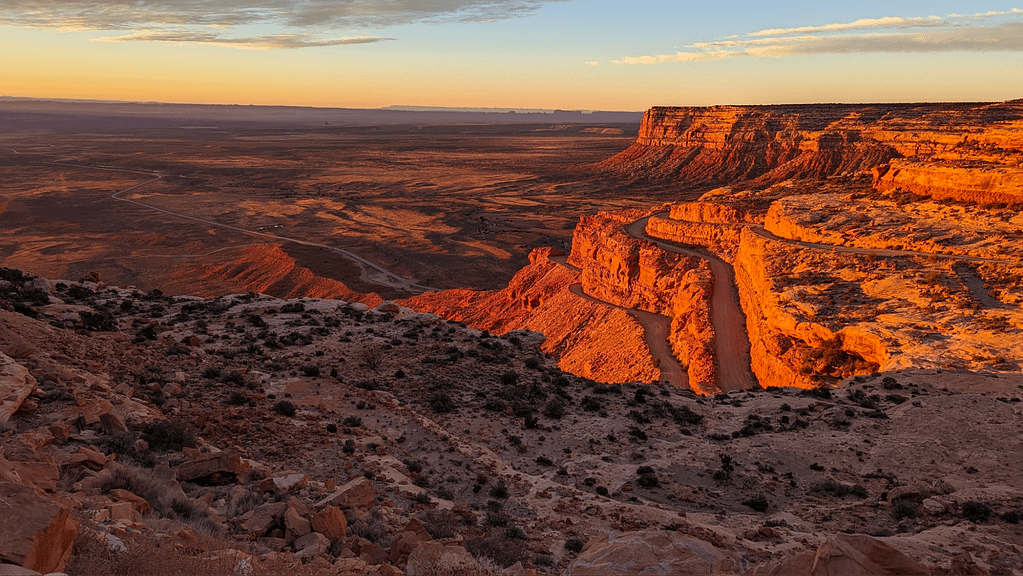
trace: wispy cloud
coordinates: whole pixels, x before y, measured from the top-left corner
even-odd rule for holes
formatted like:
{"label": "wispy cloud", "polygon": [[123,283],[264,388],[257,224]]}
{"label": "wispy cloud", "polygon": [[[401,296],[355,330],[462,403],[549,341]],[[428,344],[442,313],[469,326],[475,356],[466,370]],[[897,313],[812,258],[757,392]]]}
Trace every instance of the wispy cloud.
{"label": "wispy cloud", "polygon": [[[522,17],[533,13],[544,5],[568,0],[201,0],[166,0],[158,2],[141,2],[137,0],[1,0],[0,5],[0,26],[78,31],[111,31],[128,33],[96,39],[104,41],[140,41],[195,42],[242,48],[269,49],[318,47],[373,42],[392,39],[366,36],[338,38],[337,31],[379,29],[418,23],[483,22]],[[248,26],[269,26],[282,32],[277,34],[250,36],[232,33],[235,29]]]}
{"label": "wispy cloud", "polygon": [[104,42],[147,41],[178,43],[202,43],[230,47],[258,50],[289,49],[349,45],[394,40],[394,38],[380,37],[362,37],[320,38],[306,34],[276,34],[246,37],[227,36],[213,32],[191,31],[155,31],[143,30],[120,36],[106,37],[98,37],[93,40]]}
{"label": "wispy cloud", "polygon": [[911,53],[1023,51],[1023,21],[1016,16],[1023,15],[1023,9],[1015,8],[1005,11],[994,11],[969,15],[950,14],[946,16],[865,18],[849,22],[797,27],[766,29],[718,40],[690,44],[674,54],[627,56],[611,61],[616,64],[655,64],[669,62],[690,62],[743,57],[784,57],[802,55],[852,53]]}

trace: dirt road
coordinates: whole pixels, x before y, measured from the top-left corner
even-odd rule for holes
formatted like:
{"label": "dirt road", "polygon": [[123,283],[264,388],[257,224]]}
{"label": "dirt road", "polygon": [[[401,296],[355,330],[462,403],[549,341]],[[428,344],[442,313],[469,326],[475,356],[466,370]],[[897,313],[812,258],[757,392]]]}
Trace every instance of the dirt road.
{"label": "dirt road", "polygon": [[750,346],[745,321],[745,316],[740,306],[732,267],[721,259],[708,253],[650,237],[646,234],[645,229],[649,216],[636,221],[627,228],[631,236],[651,242],[663,250],[705,259],[709,262],[714,278],[714,291],[712,295],[710,316],[715,329],[715,346],[718,364],[718,384],[720,389],[726,392],[734,390],[753,389],[759,385],[750,368]]}

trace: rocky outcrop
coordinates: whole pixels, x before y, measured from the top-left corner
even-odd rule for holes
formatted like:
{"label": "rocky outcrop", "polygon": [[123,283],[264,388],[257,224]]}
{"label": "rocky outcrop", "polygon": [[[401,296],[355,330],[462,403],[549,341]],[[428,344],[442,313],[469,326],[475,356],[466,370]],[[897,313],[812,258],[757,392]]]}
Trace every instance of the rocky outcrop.
{"label": "rocky outcrop", "polygon": [[832,329],[785,305],[773,279],[777,272],[774,268],[787,260],[777,254],[789,247],[786,243],[768,239],[745,228],[734,261],[736,282],[742,307],[746,315],[748,332],[751,346],[751,367],[762,386],[780,386],[813,387],[820,382],[813,377],[816,371],[808,363],[808,358],[813,356],[812,351],[835,347],[834,354],[846,354],[880,366],[888,361],[888,354],[885,344],[875,335],[851,327],[844,330]]}
{"label": "rocky outcrop", "polygon": [[739,562],[730,554],[717,548],[711,543],[677,532],[657,530],[648,530],[639,532],[623,533],[611,532],[590,541],[565,573],[571,576],[589,576],[623,574],[691,575],[735,573]]}
{"label": "rocky outcrop", "polygon": [[883,192],[903,192],[939,200],[951,200],[983,204],[1018,204],[1023,202],[1023,170],[1018,166],[1012,166],[996,163],[960,163],[908,160],[896,160],[874,169],[874,187]]}
{"label": "rocky outcrop", "polygon": [[501,334],[516,330],[525,329],[541,333],[546,337],[541,349],[558,359],[559,367],[567,372],[610,383],[657,380],[659,372],[644,339],[643,328],[627,312],[573,294],[570,287],[580,281],[579,273],[551,260],[551,249],[537,249],[530,254],[530,264],[514,276],[508,287],[500,291],[480,292],[465,290],[451,290],[417,296],[406,301],[411,308],[435,313],[450,319],[462,321],[475,328]]}
{"label": "rocky outcrop", "polygon": [[677,108],[655,107],[646,112],[635,145],[597,166],[601,169],[636,178],[675,181],[688,190],[722,184],[743,187],[765,186],[792,178],[819,178],[866,171],[897,159],[938,157],[943,161],[957,161],[967,157],[990,163],[1015,164],[1023,141],[1023,105],[1018,101],[995,104],[929,104],[726,106]]}

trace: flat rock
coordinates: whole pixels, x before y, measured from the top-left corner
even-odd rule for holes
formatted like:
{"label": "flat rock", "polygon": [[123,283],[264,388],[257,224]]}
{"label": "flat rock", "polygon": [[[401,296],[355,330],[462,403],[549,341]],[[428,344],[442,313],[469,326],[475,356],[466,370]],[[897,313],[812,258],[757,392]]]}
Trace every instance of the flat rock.
{"label": "flat rock", "polygon": [[589,542],[579,556],[570,566],[566,574],[573,576],[623,574],[637,574],[690,575],[733,572],[738,563],[731,556],[708,542],[675,532],[655,530],[626,533],[610,532]]}
{"label": "flat rock", "polygon": [[347,483],[338,489],[332,494],[318,502],[315,507],[319,510],[329,506],[335,506],[342,509],[351,508],[361,508],[366,509],[371,508],[374,504],[374,496],[371,482],[363,476]]}

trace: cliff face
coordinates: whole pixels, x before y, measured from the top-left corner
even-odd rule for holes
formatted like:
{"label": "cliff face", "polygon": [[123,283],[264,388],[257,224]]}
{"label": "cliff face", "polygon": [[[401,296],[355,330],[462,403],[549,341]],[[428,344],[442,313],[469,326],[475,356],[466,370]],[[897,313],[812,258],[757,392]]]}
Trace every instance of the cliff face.
{"label": "cliff face", "polygon": [[793,178],[817,178],[866,171],[899,158],[979,159],[985,162],[1017,163],[1023,135],[1023,103],[1017,101],[998,104],[820,105],[775,106],[719,106],[703,108],[651,108],[645,115],[635,145],[599,165],[600,169],[638,178],[675,181],[687,189],[726,184],[750,187],[764,186]]}
{"label": "cliff face", "polygon": [[579,273],[551,260],[551,250],[547,248],[533,251],[530,255],[530,264],[518,272],[506,288],[498,291],[449,290],[417,296],[404,301],[411,307],[467,323],[471,327],[500,334],[521,328],[543,333],[546,339],[541,349],[559,359],[559,367],[568,372],[605,382],[616,383],[658,380],[659,372],[644,339],[644,329],[624,310],[600,304],[573,294],[570,287],[579,282]]}
{"label": "cliff face", "polygon": [[[531,264],[519,272],[504,290],[489,292],[454,290],[421,295],[406,301],[411,307],[465,322],[476,328],[501,333],[521,328],[541,332],[548,338],[542,348],[559,359],[559,367],[569,372],[613,383],[658,380],[659,370],[644,337],[644,328],[624,308],[633,308],[666,316],[671,319],[667,337],[676,358],[686,369],[691,389],[713,393],[716,383],[716,360],[713,348],[714,334],[708,307],[713,281],[705,261],[662,252],[649,243],[629,236],[623,227],[644,215],[635,211],[583,217],[574,234],[572,252],[564,266],[552,260],[550,249],[535,250],[530,257]],[[572,293],[572,284],[580,284],[585,297]]]}

